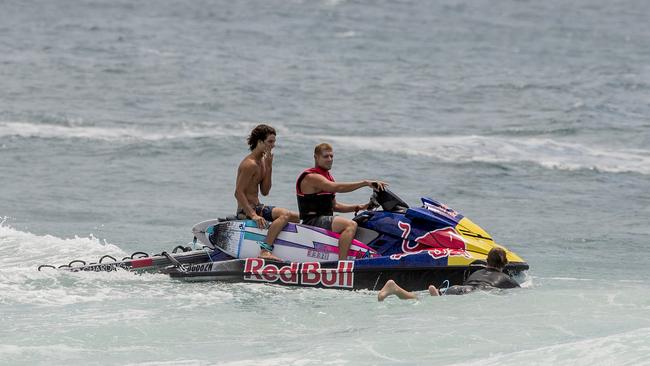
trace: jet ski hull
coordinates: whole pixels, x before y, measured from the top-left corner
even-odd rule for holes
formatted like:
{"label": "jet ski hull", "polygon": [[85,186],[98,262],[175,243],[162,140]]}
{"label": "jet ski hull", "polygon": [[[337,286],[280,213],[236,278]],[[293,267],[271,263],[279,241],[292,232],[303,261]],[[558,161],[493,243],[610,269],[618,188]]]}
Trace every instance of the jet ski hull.
{"label": "jet ski hull", "polygon": [[[427,261],[423,258],[414,258],[414,256],[407,261],[385,257],[345,261],[317,262],[282,262],[270,261],[259,258],[236,259],[171,267],[166,268],[163,272],[175,279],[192,282],[207,281],[265,283],[289,286],[357,290],[378,290],[391,278],[408,290],[414,291],[427,289],[430,284],[440,287],[462,284],[471,273],[483,267],[481,262],[463,265],[447,265],[441,261]],[[506,270],[513,275],[529,269],[527,263],[511,263]],[[421,257],[430,255],[427,253],[421,253]]]}

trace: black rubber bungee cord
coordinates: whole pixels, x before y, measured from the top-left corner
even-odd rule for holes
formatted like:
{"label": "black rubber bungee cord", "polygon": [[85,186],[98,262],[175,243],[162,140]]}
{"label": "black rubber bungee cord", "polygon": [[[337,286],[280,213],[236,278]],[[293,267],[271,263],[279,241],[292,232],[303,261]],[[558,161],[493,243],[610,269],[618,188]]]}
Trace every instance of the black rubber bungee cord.
{"label": "black rubber bungee cord", "polygon": [[183,252],[191,251],[191,249],[192,248],[181,245],[177,245],[172,251],[172,253],[178,253],[176,252],[180,249]]}
{"label": "black rubber bungee cord", "polygon": [[115,262],[117,262],[117,259],[109,255],[105,255],[100,258],[98,263],[100,263],[101,264],[105,258],[109,258],[113,260]]}
{"label": "black rubber bungee cord", "polygon": [[82,265],[78,267],[86,266],[86,262],[82,260],[74,260],[72,261],[68,264],[69,265],[67,266],[72,268],[74,263],[81,263]]}
{"label": "black rubber bungee cord", "polygon": [[[110,259],[114,262],[119,262],[116,258],[108,254],[99,258],[99,262],[86,263],[85,261],[78,259],[72,261],[68,264],[61,265],[57,267],[49,264],[43,264],[38,266],[38,271],[44,268],[60,269],[67,268],[72,268],[74,264],[79,263],[82,265],[73,267],[83,267],[89,265],[102,264],[105,259]],[[128,256],[122,258],[122,261],[151,257],[147,252],[137,251]],[[179,262],[166,252],[152,255],[154,256],[165,256],[175,265],[181,270],[185,271],[185,267]],[[177,245],[172,251],[172,253],[177,253],[180,249],[183,253],[194,250],[189,246]],[[204,244],[203,249],[208,248]]]}

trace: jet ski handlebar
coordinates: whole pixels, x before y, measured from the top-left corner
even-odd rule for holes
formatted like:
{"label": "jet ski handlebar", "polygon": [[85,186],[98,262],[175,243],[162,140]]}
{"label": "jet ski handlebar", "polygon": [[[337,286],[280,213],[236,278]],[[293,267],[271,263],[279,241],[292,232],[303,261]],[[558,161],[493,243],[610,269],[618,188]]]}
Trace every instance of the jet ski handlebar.
{"label": "jet ski handlebar", "polygon": [[[395,212],[405,212],[409,207],[407,203],[406,203],[394,193],[386,188],[383,190],[374,189],[369,201],[368,210],[372,211],[381,206],[384,211]],[[372,184],[375,186],[375,183]]]}

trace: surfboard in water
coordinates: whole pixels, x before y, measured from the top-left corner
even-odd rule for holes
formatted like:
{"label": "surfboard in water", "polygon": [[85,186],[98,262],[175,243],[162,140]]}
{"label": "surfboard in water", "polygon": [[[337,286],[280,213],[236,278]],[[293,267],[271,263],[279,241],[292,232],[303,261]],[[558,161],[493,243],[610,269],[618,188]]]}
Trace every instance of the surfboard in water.
{"label": "surfboard in water", "polygon": [[[324,229],[306,225],[289,223],[283,229],[275,240],[273,254],[285,261],[300,262],[320,262],[338,260],[339,249],[338,244],[339,234]],[[193,229],[194,234],[200,242],[209,247],[219,249],[235,258],[247,258],[259,256],[260,250],[259,241],[264,241],[267,234],[267,229],[258,229],[254,220],[245,220],[227,221],[209,220],[195,225]],[[379,256],[374,250],[358,240],[353,240],[348,255],[348,259],[355,259]]]}

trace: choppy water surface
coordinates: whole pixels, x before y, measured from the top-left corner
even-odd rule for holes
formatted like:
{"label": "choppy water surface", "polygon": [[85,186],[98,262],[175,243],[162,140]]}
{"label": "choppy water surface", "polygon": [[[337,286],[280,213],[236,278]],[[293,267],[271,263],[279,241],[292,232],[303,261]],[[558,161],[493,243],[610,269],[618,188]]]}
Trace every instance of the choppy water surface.
{"label": "choppy water surface", "polygon": [[[138,364],[222,365],[503,364],[644,365],[650,352],[649,224],[650,217],[650,68],[649,5],[642,1],[443,1],[439,2],[291,1],[229,2],[207,1],[29,1],[0,2],[0,218],[0,358],[3,364]],[[504,293],[398,301],[376,302],[376,293],[298,289],[256,284],[180,283],[161,275],[36,272],[39,263],[64,264],[73,259],[95,260],[105,254],[124,256],[138,249],[153,253],[189,242],[193,223],[233,212],[234,170],[246,151],[245,136],[261,120],[278,128],[273,188],[266,202],[295,209],[293,186],[297,173],[312,163],[311,150],[318,141],[332,142],[337,153],[333,174],[341,181],[382,177],[407,201],[416,205],[421,195],[435,197],[467,215],[532,265],[523,289]],[[370,192],[362,190],[339,197],[341,201],[364,202]]]}

